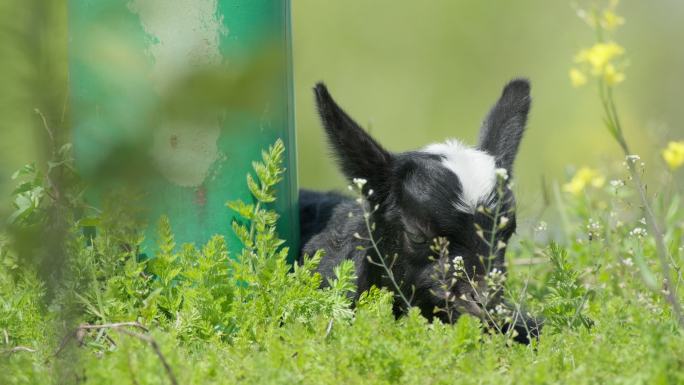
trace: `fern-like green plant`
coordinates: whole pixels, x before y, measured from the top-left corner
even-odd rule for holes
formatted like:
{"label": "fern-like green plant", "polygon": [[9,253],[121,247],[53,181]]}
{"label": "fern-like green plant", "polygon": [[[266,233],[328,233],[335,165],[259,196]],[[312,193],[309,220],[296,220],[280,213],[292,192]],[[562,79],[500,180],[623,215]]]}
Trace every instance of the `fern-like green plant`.
{"label": "fern-like green plant", "polygon": [[592,295],[592,291],[584,287],[580,281],[580,273],[575,270],[569,261],[566,250],[555,243],[550,244],[548,253],[553,269],[549,277],[548,286],[549,293],[544,298],[544,305],[545,327],[558,331],[567,328],[573,329],[582,326],[589,328],[594,323],[585,313],[585,306]]}
{"label": "fern-like green plant", "polygon": [[237,289],[237,300],[234,304],[234,311],[249,314],[241,328],[247,339],[259,340],[261,333],[285,322],[295,321],[309,324],[316,316],[327,315],[332,319],[350,319],[352,315],[348,293],[353,290],[354,269],[352,263],[344,263],[336,269],[336,278],[326,290],[318,290],[322,278],[315,272],[321,257],[321,253],[305,258],[304,263],[291,269],[287,261],[288,248],[283,245],[284,241],[277,236],[276,227],[278,214],[267,206],[275,200],[277,183],[281,181],[285,170],[282,165],[285,148],[281,140],[277,140],[268,150],[262,153],[262,161],[252,163],[256,178],[251,175],[247,175],[247,185],[254,199],[254,204],[241,201],[233,201],[226,203],[242,220],[234,220],[232,225],[234,232],[244,246],[243,250],[230,265]]}
{"label": "fern-like green plant", "polygon": [[[200,249],[191,244],[177,246],[170,221],[165,217],[159,218],[156,253],[149,259],[139,259],[136,252],[143,239],[133,231],[123,231],[117,217],[127,218],[115,205],[105,205],[97,220],[98,232],[89,242],[77,236],[70,243],[69,279],[64,282],[65,295],[60,302],[74,314],[83,314],[80,321],[90,324],[137,321],[149,327],[168,331],[182,341],[264,341],[260,337],[276,332],[282,323],[299,323],[312,326],[322,317],[332,320],[349,320],[353,315],[349,293],[353,291],[354,267],[349,261],[335,268],[336,278],[330,281],[327,289],[320,290],[321,276],[315,272],[321,257],[320,253],[304,258],[304,263],[293,267],[287,261],[288,249],[277,233],[278,214],[268,206],[276,199],[276,186],[282,180],[284,145],[279,140],[263,153],[261,162],[253,162],[254,176],[248,174],[246,183],[254,199],[253,203],[236,201],[227,204],[242,219],[233,221],[232,228],[244,246],[242,251],[230,259],[224,237],[216,234]],[[98,333],[89,345],[97,349],[108,349],[113,347],[106,333]]]}

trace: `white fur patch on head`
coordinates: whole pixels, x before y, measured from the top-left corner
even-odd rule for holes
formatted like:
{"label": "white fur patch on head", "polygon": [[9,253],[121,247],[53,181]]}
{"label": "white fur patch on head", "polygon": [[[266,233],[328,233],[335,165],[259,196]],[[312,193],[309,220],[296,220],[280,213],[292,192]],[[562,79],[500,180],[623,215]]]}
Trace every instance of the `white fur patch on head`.
{"label": "white fur patch on head", "polygon": [[462,202],[455,202],[454,204],[457,209],[466,212],[474,212],[479,204],[490,196],[496,184],[496,171],[495,158],[487,153],[465,145],[456,140],[448,140],[444,143],[430,144],[423,149],[423,152],[439,155],[443,157],[442,164],[457,175],[462,185]]}

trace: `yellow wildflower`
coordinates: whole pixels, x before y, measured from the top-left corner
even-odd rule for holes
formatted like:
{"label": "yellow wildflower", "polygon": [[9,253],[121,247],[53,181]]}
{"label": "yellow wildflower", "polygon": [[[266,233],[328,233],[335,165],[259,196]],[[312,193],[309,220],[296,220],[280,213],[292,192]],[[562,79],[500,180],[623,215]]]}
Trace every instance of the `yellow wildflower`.
{"label": "yellow wildflower", "polygon": [[597,188],[602,187],[605,183],[605,177],[596,170],[588,167],[583,167],[578,170],[570,181],[563,186],[563,191],[568,192],[574,195],[578,195],[584,191],[588,185]]}
{"label": "yellow wildflower", "polygon": [[668,143],[667,148],[662,151],[663,158],[670,168],[674,170],[678,168],[684,164],[684,141],[680,141],[676,142],[672,141]]}
{"label": "yellow wildflower", "polygon": [[579,52],[575,59],[576,63],[588,63],[591,65],[593,75],[599,75],[604,73],[606,65],[612,60],[624,53],[624,48],[613,42],[608,43],[597,43],[589,49],[585,49]]}
{"label": "yellow wildflower", "polygon": [[609,63],[605,67],[603,75],[606,84],[610,86],[618,84],[625,80],[625,74],[616,70],[613,64]]}
{"label": "yellow wildflower", "polygon": [[570,79],[573,86],[574,87],[579,87],[587,83],[587,78],[585,74],[581,71],[575,68],[572,68],[569,72]]}
{"label": "yellow wildflower", "polygon": [[614,13],[612,9],[606,9],[603,13],[601,20],[601,25],[605,30],[611,31],[623,24],[625,22],[624,18]]}

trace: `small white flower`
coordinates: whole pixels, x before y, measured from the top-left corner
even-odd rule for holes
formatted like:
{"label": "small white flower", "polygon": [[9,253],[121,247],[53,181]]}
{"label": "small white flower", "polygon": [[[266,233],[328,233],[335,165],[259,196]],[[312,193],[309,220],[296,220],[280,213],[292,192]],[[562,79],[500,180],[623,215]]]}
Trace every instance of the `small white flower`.
{"label": "small white flower", "polygon": [[501,216],[499,222],[499,229],[501,229],[505,227],[509,221],[509,218],[505,216]]}
{"label": "small white flower", "polygon": [[498,315],[503,315],[504,311],[503,305],[499,304],[495,306],[494,313]]}
{"label": "small white flower", "polygon": [[540,221],[537,227],[536,226],[536,231],[540,232],[548,230],[547,229],[547,223],[544,221]]}
{"label": "small white flower", "polygon": [[646,236],[647,232],[646,229],[645,229],[641,227],[637,227],[630,231],[630,235],[633,236],[639,237],[640,238]]}
{"label": "small white flower", "polygon": [[623,180],[615,179],[617,180],[612,180],[610,181],[610,185],[615,188],[617,188],[625,186],[625,184]]}
{"label": "small white flower", "polygon": [[452,261],[453,266],[456,272],[460,272],[464,270],[464,261],[462,257],[460,256],[455,256]]}
{"label": "small white flower", "polygon": [[508,180],[509,176],[507,170],[504,168],[496,168],[495,171],[495,173],[499,179],[504,180]]}
{"label": "small white flower", "polygon": [[628,155],[626,156],[626,160],[633,163],[639,160],[640,160],[640,156],[635,154],[633,155]]}
{"label": "small white flower", "polygon": [[622,260],[622,262],[623,264],[630,267],[634,265],[632,258],[626,258]]}
{"label": "small white flower", "polygon": [[505,274],[500,270],[497,268],[493,268],[488,274],[486,278],[487,285],[492,288],[496,288],[500,286],[505,282],[506,278]]}
{"label": "small white flower", "polygon": [[599,236],[602,228],[601,223],[593,219],[589,219],[589,223],[587,225],[587,229],[589,233],[589,236],[593,238],[594,237]]}
{"label": "small white flower", "polygon": [[363,178],[353,178],[353,182],[360,190],[367,182],[367,180]]}

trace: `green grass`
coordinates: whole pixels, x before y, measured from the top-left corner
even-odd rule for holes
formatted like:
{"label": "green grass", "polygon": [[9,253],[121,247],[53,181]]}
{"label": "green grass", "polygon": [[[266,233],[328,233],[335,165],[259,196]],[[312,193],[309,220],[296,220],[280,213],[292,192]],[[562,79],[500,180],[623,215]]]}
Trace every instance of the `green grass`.
{"label": "green grass", "polygon": [[[141,239],[132,215],[116,205],[108,205],[87,223],[97,226],[97,235],[88,242],[73,221],[64,239],[65,265],[56,281],[53,274],[39,275],[33,265],[21,263],[21,229],[36,234],[36,226],[54,203],[45,196],[2,242],[0,280],[0,384],[105,383],[155,384],[269,383],[333,384],[534,383],[621,383],[668,384],[684,382],[684,340],[663,295],[647,287],[648,279],[660,280],[653,241],[649,235],[635,235],[633,229],[640,226],[640,208],[633,204],[633,190],[628,186],[593,188],[580,195],[562,194],[555,206],[563,208],[568,225],[562,247],[545,241],[548,230],[541,228],[530,238],[521,237],[509,255],[511,266],[507,287],[508,299],[547,319],[540,339],[529,346],[517,344],[502,335],[485,332],[479,320],[465,315],[454,325],[427,322],[415,309],[397,320],[392,314],[392,293],[376,289],[364,295],[354,309],[346,295],[353,287],[352,264],[342,264],[330,289],[318,290],[322,278],[314,272],[321,255],[312,256],[304,265],[291,269],[286,262],[287,251],[275,232],[276,214],[267,207],[280,176],[283,147],[279,141],[266,153],[250,183],[257,204],[229,203],[245,219],[232,227],[246,245],[240,256],[229,256],[221,234],[202,247],[175,244],[167,219],[159,220],[158,256],[145,262],[135,258]],[[669,205],[662,195],[659,210],[667,220],[667,237],[675,268],[681,263],[680,241],[684,214],[678,205],[679,197],[673,195]],[[41,180],[28,173],[25,191],[35,191]],[[122,322],[136,323],[132,326],[98,327]],[[677,288],[682,279],[677,269]]]}
{"label": "green grass", "polygon": [[[177,245],[167,218],[158,220],[157,253],[152,259],[140,260],[143,224],[139,221],[133,191],[114,191],[97,210],[82,201],[84,189],[71,165],[70,146],[62,147],[45,166],[25,166],[16,175],[8,226],[0,235],[0,384],[339,384],[675,384],[684,383],[684,337],[675,310],[681,302],[684,216],[678,174],[633,162],[623,168],[618,161],[607,170],[581,168],[568,184],[544,192],[544,205],[533,226],[517,235],[508,252],[509,271],[504,293],[510,303],[546,320],[542,334],[530,346],[518,344],[505,335],[489,332],[478,319],[464,315],[454,324],[428,323],[415,308],[397,320],[392,312],[393,293],[373,287],[354,306],[347,295],[355,288],[352,263],[341,264],[327,289],[319,289],[322,278],[315,271],[322,254],[311,255],[301,267],[287,265],[287,251],[276,231],[277,213],[270,209],[282,174],[283,144],[279,141],[267,150],[247,181],[253,202],[229,202],[226,206],[240,217],[230,229],[245,246],[238,255],[229,255],[223,234],[216,234],[206,245]],[[606,67],[586,69],[599,84],[608,130],[629,155],[613,98],[614,78],[607,77]],[[548,226],[539,220],[547,216],[560,219]],[[663,182],[644,186],[641,178]],[[673,169],[682,165],[667,161]]]}

